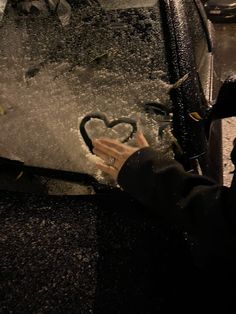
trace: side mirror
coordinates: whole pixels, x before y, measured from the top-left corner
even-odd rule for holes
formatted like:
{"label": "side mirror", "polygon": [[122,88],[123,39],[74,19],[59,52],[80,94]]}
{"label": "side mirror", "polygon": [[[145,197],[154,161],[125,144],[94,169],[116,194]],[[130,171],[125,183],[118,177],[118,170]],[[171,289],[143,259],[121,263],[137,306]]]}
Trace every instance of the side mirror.
{"label": "side mirror", "polygon": [[209,122],[211,122],[214,120],[227,118],[236,116],[236,75],[234,75],[227,78],[222,85],[219,92],[215,103],[212,107],[209,112],[208,117]]}

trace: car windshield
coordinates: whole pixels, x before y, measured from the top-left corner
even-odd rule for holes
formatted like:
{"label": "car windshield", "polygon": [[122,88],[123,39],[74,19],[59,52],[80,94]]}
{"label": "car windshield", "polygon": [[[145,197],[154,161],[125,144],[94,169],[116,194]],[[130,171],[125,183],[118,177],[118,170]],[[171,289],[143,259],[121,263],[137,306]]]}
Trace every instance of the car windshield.
{"label": "car windshield", "polygon": [[[95,167],[89,158],[93,159],[80,134],[79,127],[81,119],[89,113],[98,112],[105,113],[109,121],[122,117],[134,118],[153,145],[158,145],[158,126],[163,117],[145,112],[146,104],[160,104],[165,108],[170,108],[168,76],[162,27],[158,1],[150,0],[115,1],[108,0],[92,1],[39,1],[8,1],[1,21],[0,34],[0,135],[0,156],[23,161],[27,165],[86,173],[96,175]],[[106,128],[101,120],[93,119],[86,126],[89,136],[94,138],[106,135],[123,140],[130,134],[130,126],[123,123],[111,129]]]}

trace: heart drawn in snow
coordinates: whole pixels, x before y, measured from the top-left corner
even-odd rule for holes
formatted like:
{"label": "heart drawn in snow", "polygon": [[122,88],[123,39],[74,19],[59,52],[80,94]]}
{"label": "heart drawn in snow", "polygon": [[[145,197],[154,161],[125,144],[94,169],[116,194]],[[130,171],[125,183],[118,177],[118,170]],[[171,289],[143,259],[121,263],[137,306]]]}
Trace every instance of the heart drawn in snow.
{"label": "heart drawn in snow", "polygon": [[131,130],[126,138],[122,140],[123,143],[127,142],[127,141],[133,137],[133,136],[137,131],[137,125],[136,121],[130,118],[124,117],[119,118],[112,121],[108,120],[105,114],[101,113],[92,113],[85,116],[80,123],[80,132],[83,139],[85,143],[89,149],[92,154],[93,152],[93,147],[92,140],[87,131],[86,128],[87,123],[92,119],[97,119],[102,121],[106,127],[107,129],[111,129],[118,125],[124,124],[127,125],[131,126]]}

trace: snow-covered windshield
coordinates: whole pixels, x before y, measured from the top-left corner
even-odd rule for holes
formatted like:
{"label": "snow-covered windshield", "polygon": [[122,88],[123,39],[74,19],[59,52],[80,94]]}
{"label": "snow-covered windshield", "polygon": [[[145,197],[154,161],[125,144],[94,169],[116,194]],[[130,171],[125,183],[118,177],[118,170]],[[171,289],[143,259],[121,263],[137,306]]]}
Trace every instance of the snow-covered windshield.
{"label": "snow-covered windshield", "polygon": [[[153,145],[157,145],[159,120],[163,118],[145,113],[145,103],[161,103],[165,108],[170,108],[169,89],[164,42],[159,7],[156,1],[88,1],[66,1],[63,16],[69,20],[69,24],[63,25],[60,15],[56,14],[55,7],[47,7],[47,13],[40,9],[39,1],[21,1],[14,5],[9,2],[0,29],[0,156],[21,160],[30,165],[95,174],[95,167],[88,158],[93,157],[82,140],[79,130],[80,121],[86,115],[92,112],[104,112],[109,120],[126,117],[135,119]],[[94,119],[86,126],[91,138],[107,135],[122,139],[131,131],[129,125],[119,125],[111,129],[105,128],[102,122]],[[26,2],[28,10],[24,10]]]}

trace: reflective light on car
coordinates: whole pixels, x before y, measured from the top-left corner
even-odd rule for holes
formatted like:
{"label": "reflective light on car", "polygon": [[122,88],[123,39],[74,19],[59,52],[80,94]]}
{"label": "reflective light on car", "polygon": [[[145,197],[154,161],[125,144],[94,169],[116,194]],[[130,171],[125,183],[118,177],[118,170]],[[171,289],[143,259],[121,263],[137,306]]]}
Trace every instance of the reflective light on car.
{"label": "reflective light on car", "polygon": [[216,22],[222,22],[227,21],[227,22],[232,20],[232,23],[236,17],[236,1],[231,0],[227,1],[215,0],[209,0],[205,2],[204,6],[209,17],[211,19]]}
{"label": "reflective light on car", "polygon": [[210,10],[210,14],[221,14],[221,10],[217,9],[213,9],[215,10]]}
{"label": "reflective light on car", "polygon": [[227,5],[230,9],[234,9],[232,8],[236,9],[236,2],[234,3],[230,3]]}

